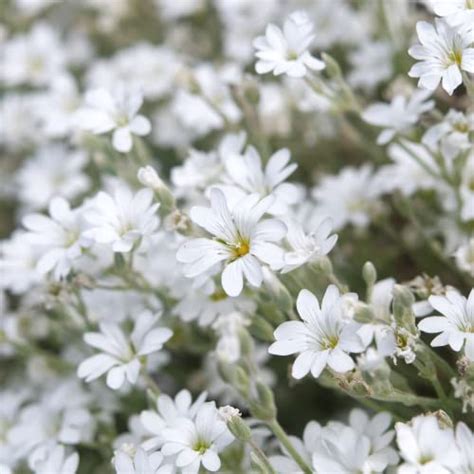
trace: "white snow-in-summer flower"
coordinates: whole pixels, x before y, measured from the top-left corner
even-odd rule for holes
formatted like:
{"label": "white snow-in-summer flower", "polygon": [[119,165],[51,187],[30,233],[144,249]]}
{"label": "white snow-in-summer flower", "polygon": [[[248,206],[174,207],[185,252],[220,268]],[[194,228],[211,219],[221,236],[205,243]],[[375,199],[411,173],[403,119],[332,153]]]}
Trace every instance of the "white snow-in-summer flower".
{"label": "white snow-in-summer flower", "polygon": [[27,239],[33,247],[37,248],[41,255],[37,263],[37,269],[39,273],[46,274],[53,270],[54,279],[60,279],[66,276],[72,269],[76,260],[81,256],[83,248],[88,246],[89,242],[81,233],[83,228],[82,213],[78,210],[72,210],[68,202],[64,198],[57,197],[52,199],[49,205],[49,217],[39,214],[31,214],[23,217],[23,225],[28,230]]}
{"label": "white snow-in-summer flower", "polygon": [[171,466],[163,462],[164,458],[162,454],[159,452],[148,453],[141,448],[133,449],[128,453],[125,449],[121,449],[115,452],[113,462],[116,474],[171,474],[173,470]]}
{"label": "white snow-in-summer flower", "polygon": [[408,130],[418,122],[420,115],[430,110],[434,107],[434,100],[427,100],[431,95],[431,91],[418,90],[413,93],[409,99],[402,95],[396,95],[392,100],[390,104],[382,103],[382,102],[370,105],[361,115],[366,122],[373,125],[384,128],[377,139],[377,144],[384,145],[390,142],[397,134]]}
{"label": "white snow-in-summer flower", "polygon": [[233,437],[227,428],[226,423],[222,420],[214,403],[203,404],[198,411],[194,421],[187,418],[180,419],[173,428],[167,428],[163,430],[164,444],[161,451],[165,456],[175,456],[175,465],[187,474],[196,474],[199,470],[201,465],[209,471],[214,472],[218,471],[222,465],[219,455],[220,451],[233,441]]}
{"label": "white snow-in-summer flower", "polygon": [[153,191],[149,189],[143,189],[134,194],[125,186],[118,186],[114,191],[113,196],[105,192],[99,192],[89,207],[84,211],[84,217],[91,227],[84,232],[85,236],[92,239],[97,243],[110,245],[114,252],[130,252],[135,244],[139,242],[143,237],[151,235],[157,228],[159,224],[159,218],[156,213],[160,203],[153,204]]}
{"label": "white snow-in-summer flower", "polygon": [[289,272],[309,262],[317,260],[320,257],[327,255],[333,248],[337,242],[338,236],[335,234],[330,235],[332,231],[332,220],[326,217],[318,226],[315,230],[307,234],[300,223],[293,219],[286,219],[285,223],[288,229],[286,239],[291,249],[285,252],[284,259],[284,266],[281,271],[285,273]]}
{"label": "white snow-in-summer flower", "polygon": [[292,376],[297,379],[301,379],[310,372],[316,379],[327,365],[337,372],[346,372],[354,368],[355,364],[349,354],[363,351],[365,347],[356,332],[358,325],[350,321],[344,313],[344,301],[335,285],[330,285],[323,296],[321,307],[317,298],[309,291],[305,289],[301,290],[296,301],[298,313],[303,321],[288,321],[281,324],[274,332],[276,341],[268,348],[271,354],[283,356],[293,354],[299,354],[293,365]]}
{"label": "white snow-in-summer flower", "polygon": [[162,349],[164,343],[170,339],[173,333],[168,327],[155,327],[160,316],[145,311],[138,316],[131,335],[125,335],[120,326],[114,323],[105,322],[99,324],[100,332],[93,332],[84,334],[84,342],[102,352],[85,360],[78,366],[77,375],[88,383],[107,373],[107,385],[114,390],[119,389],[126,380],[132,385],[137,382],[143,358]]}
{"label": "white snow-in-summer flower", "polygon": [[201,393],[197,399],[193,402],[191,394],[188,390],[183,389],[172,399],[169,395],[161,394],[158,398],[156,404],[156,410],[146,410],[141,412],[140,416],[140,420],[144,428],[149,432],[150,436],[142,443],[142,447],[148,451],[160,449],[164,442],[163,431],[166,428],[171,428],[175,426],[178,421],[184,418],[194,420],[200,408],[205,402],[207,396],[206,392]]}
{"label": "white snow-in-summer flower", "polygon": [[39,148],[33,157],[25,162],[16,175],[16,182],[18,186],[19,200],[29,209],[40,209],[45,208],[53,197],[59,196],[69,200],[74,198],[88,189],[90,185],[90,179],[83,171],[87,163],[87,155],[81,151],[72,151],[64,146],[55,144]]}
{"label": "white snow-in-summer flower", "polygon": [[416,27],[420,43],[411,47],[408,52],[413,58],[421,61],[412,66],[408,74],[412,77],[419,78],[418,86],[431,90],[435,90],[441,81],[443,89],[450,95],[462,82],[462,70],[474,74],[474,48],[470,47],[471,39],[468,35],[449,26],[444,20],[435,19],[435,26],[425,21],[418,22]]}
{"label": "white snow-in-summer flower", "polygon": [[398,472],[401,474],[449,474],[455,472],[460,472],[455,470],[459,460],[459,452],[456,446],[452,429],[444,429],[440,427],[437,418],[433,415],[418,416],[413,419],[407,424],[399,422],[395,425],[398,447],[402,458],[404,462],[399,468]]}
{"label": "white snow-in-summer flower", "polygon": [[225,174],[222,178],[223,183],[215,186],[223,191],[231,208],[248,194],[256,193],[263,197],[272,194],[275,199],[268,212],[274,215],[283,215],[289,213],[289,207],[297,203],[301,198],[301,192],[297,186],[284,181],[298,168],[296,163],[289,164],[290,158],[290,152],[286,148],[278,150],[268,160],[267,164],[263,168],[260,154],[253,146],[249,146],[243,155],[233,153],[224,158]]}
{"label": "white snow-in-summer flower", "polygon": [[33,465],[32,467],[34,474],[75,474],[79,465],[79,457],[76,451],[70,454],[66,454],[66,448],[62,445],[55,444],[48,449],[44,454],[46,455],[43,458],[32,461]]}
{"label": "white snow-in-summer flower", "polygon": [[96,89],[88,91],[85,96],[85,105],[76,112],[76,119],[78,127],[96,134],[103,134],[113,131],[112,140],[113,147],[118,151],[124,153],[128,152],[132,149],[133,143],[133,135],[144,136],[150,132],[151,126],[149,119],[137,113],[143,102],[143,98],[140,92],[128,90],[124,87],[119,87],[112,93],[104,89]]}
{"label": "white snow-in-summer flower", "polygon": [[207,271],[215,265],[224,262],[224,268],[221,280],[224,291],[230,296],[238,296],[242,291],[245,278],[253,287],[260,287],[263,279],[262,270],[262,264],[267,264],[274,268],[282,266],[283,250],[273,242],[279,242],[287,232],[286,226],[278,219],[262,219],[274,201],[272,196],[268,196],[262,199],[256,194],[247,196],[230,211],[223,193],[217,189],[211,189],[210,195],[211,207],[207,208],[198,206],[192,208],[190,215],[192,220],[211,234],[213,238],[197,238],[186,242],[178,249],[177,256],[178,261],[185,264],[184,270],[186,277],[193,278]]}
{"label": "white snow-in-summer flower", "polygon": [[325,68],[325,63],[311,55],[309,48],[314,38],[313,29],[313,24],[308,17],[306,13],[299,11],[291,14],[284,23],[282,30],[274,24],[269,24],[266,29],[265,36],[257,37],[254,41],[254,46],[257,51],[255,54],[257,58],[255,69],[258,74],[264,74],[272,71],[275,76],[285,74],[291,77],[303,77],[307,74],[308,70],[319,71]]}
{"label": "white snow-in-summer flower", "polygon": [[474,472],[474,434],[468,427],[465,423],[459,422],[456,427],[455,431],[455,435],[456,443],[460,453],[460,461],[457,467],[459,474],[469,474]]}
{"label": "white snow-in-summer flower", "polygon": [[446,19],[447,22],[451,25],[472,30],[474,27],[474,4],[472,0],[426,0],[432,8],[435,14]]}
{"label": "white snow-in-summer flower", "polygon": [[474,289],[472,289],[467,299],[456,291],[452,290],[446,292],[446,296],[440,296],[434,295],[429,297],[429,302],[433,308],[444,316],[432,316],[424,318],[418,325],[421,331],[429,333],[441,333],[431,341],[431,346],[436,347],[448,345],[455,351],[460,351],[463,346],[466,356],[472,361],[474,361]]}

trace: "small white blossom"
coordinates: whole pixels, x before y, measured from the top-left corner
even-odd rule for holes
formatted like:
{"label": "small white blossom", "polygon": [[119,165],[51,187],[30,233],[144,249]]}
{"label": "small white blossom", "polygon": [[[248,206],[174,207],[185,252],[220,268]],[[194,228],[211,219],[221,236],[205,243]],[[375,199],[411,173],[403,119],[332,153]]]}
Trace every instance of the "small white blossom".
{"label": "small white blossom", "polygon": [[64,198],[56,197],[50,202],[49,209],[50,218],[40,214],[31,214],[24,217],[23,224],[28,231],[27,237],[30,243],[41,251],[41,256],[37,263],[38,273],[45,274],[51,271],[56,279],[60,279],[66,276],[72,269],[75,261],[82,255],[82,249],[88,245],[88,241],[81,234],[83,226],[81,213],[77,210],[72,210],[68,202]]}
{"label": "small white blossom", "polygon": [[113,461],[116,474],[171,474],[172,472],[171,466],[163,463],[164,456],[160,452],[148,453],[141,448],[137,448],[135,453],[131,452],[129,453],[122,449],[115,452],[114,459]]}
{"label": "small white blossom", "polygon": [[454,254],[457,266],[462,270],[468,273],[474,278],[474,237],[472,237],[459,247]]}
{"label": "small white blossom", "polygon": [[395,425],[397,437],[397,443],[404,462],[399,468],[398,472],[401,474],[448,474],[454,472],[460,472],[455,470],[459,460],[459,452],[455,444],[453,433],[451,429],[442,429],[439,425],[437,418],[432,415],[415,417],[409,424],[399,422]]}
{"label": "small white blossom", "polygon": [[85,106],[77,111],[76,118],[78,126],[95,134],[103,134],[113,131],[112,144],[117,151],[124,153],[128,152],[132,149],[133,143],[133,135],[142,136],[147,135],[151,129],[151,125],[148,119],[142,115],[138,115],[137,113],[141,106],[143,101],[142,95],[137,92],[127,91],[124,87],[116,90],[113,94],[104,89],[96,89],[87,92],[85,96]]}
{"label": "small white blossom", "polygon": [[377,103],[370,106],[362,113],[362,117],[367,123],[385,128],[377,138],[377,143],[381,145],[385,145],[395,137],[397,133],[402,133],[408,130],[418,122],[420,115],[430,110],[434,107],[434,100],[426,101],[431,94],[431,91],[415,91],[409,99],[402,95],[396,95],[392,100],[390,104],[382,103]]}
{"label": "small white blossom", "polygon": [[325,293],[320,307],[318,300],[312,293],[305,289],[300,291],[296,302],[298,313],[303,321],[289,321],[281,324],[274,332],[276,341],[268,348],[271,354],[283,356],[298,353],[292,369],[292,376],[297,379],[301,379],[310,372],[316,379],[327,365],[337,372],[347,372],[355,367],[354,361],[348,354],[352,352],[360,352],[365,348],[361,340],[356,333],[356,325],[347,320],[347,316],[344,313],[344,300],[341,296],[336,286],[330,284]]}
{"label": "small white blossom", "polygon": [[441,346],[448,345],[455,351],[460,351],[463,346],[467,357],[474,362],[474,289],[472,289],[467,299],[456,291],[452,290],[447,291],[446,296],[429,296],[429,302],[433,308],[443,315],[426,317],[418,325],[421,331],[432,333],[441,333],[431,341],[431,346],[437,347]]}
{"label": "small white blossom", "polygon": [[452,28],[445,22],[441,20],[435,20],[435,27],[430,23],[423,21],[417,22],[417,33],[421,44],[415,45],[409,49],[409,54],[414,58],[421,61],[412,66],[409,72],[410,77],[419,77],[419,86],[431,90],[435,90],[441,81],[443,89],[450,95],[462,82],[462,71],[474,73],[474,48],[469,47],[471,40],[468,35],[462,33]]}
{"label": "small white blossom", "polygon": [[132,385],[136,383],[142,366],[141,358],[162,349],[164,343],[170,339],[173,333],[170,329],[163,327],[155,327],[159,317],[146,310],[136,320],[133,331],[130,336],[126,336],[120,327],[114,323],[105,322],[99,324],[100,332],[86,333],[84,339],[86,343],[102,352],[83,361],[78,368],[77,375],[88,383],[107,373],[107,385],[114,390],[119,389],[124,384],[125,379]]}
{"label": "small white blossom", "polygon": [[283,250],[274,243],[282,239],[287,231],[286,226],[280,221],[276,219],[260,220],[273,203],[273,196],[268,196],[262,199],[256,194],[250,195],[242,200],[231,212],[228,207],[224,194],[218,189],[212,189],[210,193],[211,208],[195,207],[191,209],[191,219],[197,224],[209,232],[214,238],[197,238],[184,243],[177,252],[177,260],[185,264],[185,275],[191,279],[207,271],[215,265],[224,262],[224,269],[221,277],[223,290],[230,296],[237,296],[242,292],[244,277],[253,287],[260,287],[263,279],[261,264],[267,264],[274,268],[282,265]]}
{"label": "small white blossom", "polygon": [[273,24],[269,24],[266,29],[265,36],[260,36],[254,40],[254,46],[257,50],[256,55],[258,59],[255,68],[258,74],[264,74],[272,71],[275,76],[286,73],[289,77],[304,77],[307,73],[307,69],[318,71],[324,69],[325,65],[324,62],[312,56],[309,50],[310,45],[314,38],[313,31],[313,25],[306,14],[302,11],[291,14],[285,22],[282,30]]}
{"label": "small white blossom", "polygon": [[35,460],[32,467],[35,474],[75,474],[79,464],[79,456],[75,451],[67,456],[65,447],[61,445],[53,445],[45,454],[44,458]]}
{"label": "small white blossom", "polygon": [[284,259],[285,264],[282,269],[282,273],[287,273],[309,262],[317,260],[320,257],[327,255],[336,244],[338,236],[334,234],[330,236],[332,229],[332,220],[328,218],[323,220],[313,232],[306,234],[301,224],[295,220],[285,220],[288,230],[286,238],[291,250],[285,252]]}
{"label": "small white blossom", "polygon": [[105,192],[99,192],[91,205],[84,213],[84,218],[89,224],[91,228],[83,232],[85,236],[92,239],[98,243],[110,245],[114,252],[130,252],[135,244],[139,242],[143,237],[151,235],[157,228],[159,224],[159,219],[156,213],[160,203],[153,204],[153,191],[149,189],[143,189],[134,194],[125,186],[118,186],[112,196]]}
{"label": "small white blossom", "polygon": [[177,422],[175,427],[163,430],[163,435],[166,440],[161,451],[165,456],[176,455],[175,463],[177,467],[190,474],[197,474],[201,465],[209,471],[214,472],[218,471],[221,466],[221,461],[219,457],[219,452],[229,444],[234,439],[228,430],[226,424],[219,415],[214,403],[205,403],[199,410],[194,421],[186,418],[183,418]]}

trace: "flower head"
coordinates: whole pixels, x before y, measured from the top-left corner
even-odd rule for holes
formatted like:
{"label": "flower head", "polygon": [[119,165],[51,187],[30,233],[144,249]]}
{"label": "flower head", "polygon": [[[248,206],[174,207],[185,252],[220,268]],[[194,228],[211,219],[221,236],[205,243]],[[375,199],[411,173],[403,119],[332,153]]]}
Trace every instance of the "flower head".
{"label": "flower head", "polygon": [[450,95],[462,82],[462,71],[474,73],[474,48],[469,47],[471,41],[470,36],[450,27],[445,21],[435,19],[435,26],[427,22],[421,21],[417,23],[417,32],[421,44],[411,47],[408,52],[414,58],[421,61],[413,66],[409,72],[410,77],[419,77],[419,86],[431,90],[435,90],[441,80],[443,89]]}
{"label": "flower head", "polygon": [[177,260],[185,264],[185,276],[192,278],[207,271],[216,264],[224,263],[224,270],[222,274],[222,287],[229,296],[237,296],[242,292],[244,277],[253,287],[260,287],[263,279],[262,270],[262,263],[268,264],[272,267],[281,266],[283,253],[282,249],[273,243],[282,239],[286,232],[286,226],[280,221],[276,219],[260,220],[273,202],[273,196],[268,196],[262,199],[258,195],[253,194],[246,197],[230,211],[223,193],[217,189],[210,189],[211,208],[195,207],[191,209],[191,219],[197,224],[209,232],[214,238],[197,238],[184,243],[177,252]]}
{"label": "flower head", "polygon": [[327,365],[337,372],[346,372],[354,368],[354,362],[348,353],[353,352],[361,352],[364,348],[361,340],[356,334],[356,326],[345,317],[343,304],[344,300],[336,286],[330,285],[326,291],[320,306],[317,298],[310,292],[304,289],[300,291],[296,302],[298,313],[303,321],[290,321],[282,323],[274,332],[276,341],[268,348],[271,354],[280,355],[299,354],[294,363],[292,372],[293,378],[300,379],[310,372],[316,379]]}
{"label": "flower head", "polygon": [[312,56],[309,51],[309,47],[314,38],[313,31],[313,24],[304,12],[294,12],[284,23],[283,30],[273,24],[269,24],[266,29],[265,36],[260,36],[254,40],[254,47],[257,49],[256,56],[258,60],[255,67],[258,74],[264,74],[272,71],[275,76],[286,73],[289,77],[303,77],[307,74],[307,69],[319,71],[325,68],[324,62]]}
{"label": "flower head", "polygon": [[79,365],[77,373],[80,378],[84,378],[86,382],[90,382],[107,373],[107,385],[114,390],[120,388],[126,380],[134,385],[137,381],[143,357],[160,350],[165,342],[169,340],[173,334],[171,330],[167,328],[154,327],[159,317],[145,310],[136,320],[133,331],[129,336],[124,334],[121,328],[115,323],[104,322],[99,325],[100,332],[91,332],[84,335],[85,342],[91,346],[99,349],[101,353],[88,358]]}
{"label": "flower head", "polygon": [[472,361],[474,361],[474,289],[472,289],[467,299],[454,290],[447,291],[446,296],[439,296],[435,295],[429,297],[429,302],[433,308],[444,316],[431,316],[424,319],[418,325],[421,331],[440,334],[432,340],[431,345],[435,347],[448,345],[455,351],[459,351],[465,343],[465,355]]}

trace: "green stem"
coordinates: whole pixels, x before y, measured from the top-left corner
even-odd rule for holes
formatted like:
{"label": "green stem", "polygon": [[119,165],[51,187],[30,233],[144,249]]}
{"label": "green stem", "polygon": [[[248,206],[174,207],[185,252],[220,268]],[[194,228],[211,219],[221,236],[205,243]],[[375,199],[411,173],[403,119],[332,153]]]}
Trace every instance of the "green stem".
{"label": "green stem", "polygon": [[296,449],[294,447],[291,441],[286,433],[277,420],[274,419],[268,422],[268,426],[283,446],[295,461],[305,474],[312,474],[312,470],[303,459]]}
{"label": "green stem", "polygon": [[255,443],[253,439],[251,439],[247,441],[251,447],[256,455],[260,460],[262,464],[262,468],[264,468],[264,474],[277,474],[275,470],[273,468],[268,458],[261,448]]}
{"label": "green stem", "polygon": [[142,373],[147,386],[156,397],[160,396],[161,392],[161,391],[158,385],[152,377],[147,373],[145,369],[144,369]]}

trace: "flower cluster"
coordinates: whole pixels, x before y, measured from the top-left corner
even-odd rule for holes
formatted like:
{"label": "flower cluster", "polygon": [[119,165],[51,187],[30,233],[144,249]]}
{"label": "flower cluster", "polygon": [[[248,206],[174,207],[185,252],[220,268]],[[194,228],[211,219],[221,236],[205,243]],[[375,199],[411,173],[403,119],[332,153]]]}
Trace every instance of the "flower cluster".
{"label": "flower cluster", "polygon": [[212,472],[279,474],[344,473],[456,474],[474,472],[474,4],[473,0],[321,0],[310,2],[295,0],[85,0],[81,2],[10,0],[3,2],[0,35],[0,154],[0,295],[0,473],[69,474],[194,474]]}

